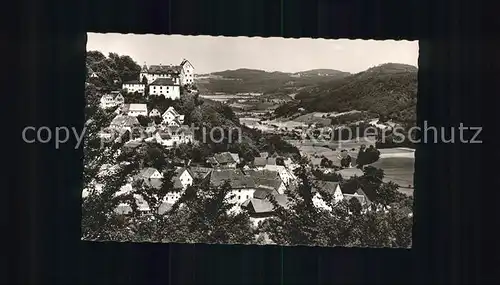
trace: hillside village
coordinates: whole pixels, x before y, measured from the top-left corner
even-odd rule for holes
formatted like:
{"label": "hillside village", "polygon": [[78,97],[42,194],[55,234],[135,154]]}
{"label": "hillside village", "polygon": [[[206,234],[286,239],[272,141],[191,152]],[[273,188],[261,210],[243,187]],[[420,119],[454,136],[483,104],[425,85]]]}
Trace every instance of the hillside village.
{"label": "hillside village", "polygon": [[[183,198],[193,188],[201,189],[205,187],[230,188],[225,197],[230,206],[227,211],[231,213],[246,213],[255,229],[280,213],[280,208],[289,209],[291,201],[297,191],[301,191],[305,178],[299,173],[306,168],[311,174],[311,198],[315,208],[332,212],[335,206],[356,200],[360,207],[360,215],[371,211],[388,213],[391,207],[381,202],[377,191],[353,180],[358,177],[367,177],[363,166],[372,164],[380,158],[380,152],[369,143],[348,150],[339,148],[335,156],[312,155],[300,144],[294,144],[294,139],[303,140],[302,134],[293,135],[293,128],[272,127],[274,135],[283,136],[288,146],[295,149],[293,155],[277,149],[266,151],[245,148],[217,151],[217,146],[199,155],[194,153],[194,148],[202,148],[204,144],[192,127],[206,124],[205,114],[200,114],[200,119],[194,120],[196,111],[183,112],[190,101],[196,107],[212,104],[210,98],[203,98],[197,85],[194,65],[184,58],[179,65],[143,65],[136,73],[136,78],[129,76],[131,80],[115,79],[102,79],[106,75],[88,67],[87,84],[96,86],[98,101],[97,113],[101,112],[110,118],[109,124],[103,126],[95,133],[103,148],[95,156],[100,157],[113,153],[99,165],[94,177],[90,177],[83,191],[83,198],[101,195],[111,182],[115,183],[121,169],[133,164],[139,165],[136,171],[119,179],[120,186],[108,199],[127,197],[112,205],[114,214],[121,217],[166,215],[187,203]],[[243,128],[257,139],[265,133],[242,123]],[[243,92],[237,96],[259,97],[264,95],[259,92]],[[290,100],[275,99],[272,103],[280,105],[287,104]],[[306,73],[298,73],[293,76],[304,78]],[[318,76],[325,77],[328,71],[323,71]],[[100,62],[96,61],[94,65],[99,66]]]}

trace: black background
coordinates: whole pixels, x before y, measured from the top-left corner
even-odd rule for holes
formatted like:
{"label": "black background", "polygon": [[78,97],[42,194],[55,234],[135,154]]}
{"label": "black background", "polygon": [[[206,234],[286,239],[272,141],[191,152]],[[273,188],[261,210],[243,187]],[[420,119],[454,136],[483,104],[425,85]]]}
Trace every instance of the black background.
{"label": "black background", "polygon": [[[495,173],[498,166],[488,166],[485,158],[494,164],[492,148],[477,144],[419,145],[416,156],[414,245],[412,250],[383,249],[255,246],[105,243],[80,242],[81,175],[83,150],[74,150],[75,142],[66,144],[56,151],[53,144],[23,144],[20,135],[23,126],[69,126],[81,130],[83,126],[86,32],[106,32],[162,34],[332,38],[405,39],[420,41],[418,111],[418,123],[439,126],[458,126],[459,121],[469,126],[483,126],[482,140],[486,143],[486,115],[495,115],[497,74],[493,68],[496,63],[497,26],[480,22],[482,15],[476,7],[461,5],[459,1],[319,1],[315,0],[159,1],[121,1],[59,1],[48,3],[34,1],[22,6],[22,13],[14,17],[7,8],[4,27],[17,27],[15,34],[4,33],[6,43],[19,43],[12,53],[4,53],[4,68],[13,77],[4,87],[13,88],[8,99],[17,99],[16,110],[8,105],[8,115],[4,124],[20,124],[8,141],[22,146],[20,151],[6,151],[5,163],[15,165],[14,175],[7,178],[4,190],[19,195],[19,202],[3,201],[11,208],[6,216],[13,224],[1,232],[14,240],[6,255],[7,280],[15,276],[24,284],[323,284],[388,284],[431,283],[446,284],[492,282],[500,261],[494,247],[497,242],[495,234],[483,234],[484,229],[498,229],[495,210],[484,203],[496,204],[495,191],[499,189]],[[493,261],[484,262],[483,250],[493,255]],[[492,111],[485,111],[485,106],[492,106]]]}

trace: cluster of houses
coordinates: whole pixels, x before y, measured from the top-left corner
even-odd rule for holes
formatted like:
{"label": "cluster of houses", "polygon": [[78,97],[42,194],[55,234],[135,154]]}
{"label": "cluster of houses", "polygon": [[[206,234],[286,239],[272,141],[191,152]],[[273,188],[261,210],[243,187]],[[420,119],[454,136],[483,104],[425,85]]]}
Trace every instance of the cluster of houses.
{"label": "cluster of houses", "polygon": [[[139,104],[133,103],[129,104],[125,104],[123,97],[118,91],[114,91],[101,97],[101,107],[106,109],[113,107],[117,107],[115,111],[117,115],[106,129],[102,130],[100,134],[101,138],[111,141],[119,140],[124,143],[128,142],[133,146],[135,141],[140,140],[155,141],[166,147],[171,147],[183,143],[194,143],[194,132],[190,127],[184,124],[184,115],[180,114],[172,107],[170,107],[162,113],[157,109],[153,109],[148,112],[147,104]],[[147,127],[142,127],[138,119],[138,116],[150,117],[152,121]]]}
{"label": "cluster of houses", "polygon": [[[294,191],[298,186],[297,179],[293,171],[297,166],[292,160],[268,155],[262,152],[260,157],[256,157],[254,162],[243,167],[239,167],[240,159],[238,153],[222,152],[208,158],[205,165],[191,165],[189,161],[183,166],[177,167],[173,182],[174,190],[163,197],[162,203],[158,210],[158,214],[163,214],[170,210],[174,204],[180,199],[184,190],[195,183],[209,183],[216,187],[228,182],[231,188],[228,198],[234,206],[230,211],[247,211],[255,224],[261,221],[273,216],[275,208],[271,202],[273,198],[280,206],[287,207],[289,199],[286,194],[286,190]],[[333,197],[333,203],[354,198],[364,205],[370,203],[370,199],[361,188],[342,189],[339,182],[315,181],[313,201],[315,206],[330,210],[330,206],[325,201],[324,192],[329,193],[329,197]],[[133,192],[133,181],[142,181],[152,187],[161,187],[163,175],[159,170],[150,167],[144,169],[116,195]],[[151,214],[151,209],[141,195],[135,194],[137,209],[144,214]],[[116,209],[117,214],[127,214],[132,212],[131,206],[123,202]],[[320,192],[316,187],[322,188]]]}
{"label": "cluster of houses", "polygon": [[146,90],[147,90],[150,96],[162,96],[174,100],[180,99],[180,86],[188,86],[194,84],[194,67],[188,60],[183,59],[180,65],[151,65],[148,67],[145,63],[140,72],[139,77],[137,80],[122,83],[122,88],[128,92],[133,93],[137,92],[144,95]]}

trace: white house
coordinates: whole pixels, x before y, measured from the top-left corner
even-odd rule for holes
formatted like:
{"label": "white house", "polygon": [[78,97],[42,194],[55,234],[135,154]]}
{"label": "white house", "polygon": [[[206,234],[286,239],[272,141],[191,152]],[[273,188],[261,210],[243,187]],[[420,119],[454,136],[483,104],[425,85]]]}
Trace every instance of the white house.
{"label": "white house", "polygon": [[106,109],[117,106],[113,96],[109,94],[106,94],[102,96],[100,102],[100,106],[102,109]]}
{"label": "white house", "polygon": [[105,109],[118,106],[123,104],[124,102],[124,98],[119,91],[113,91],[109,94],[106,94],[101,97],[100,104],[101,108]]}
{"label": "white house", "polygon": [[316,186],[311,190],[314,194],[313,199],[313,204],[317,207],[322,208],[326,210],[331,210],[331,206],[327,205],[327,200],[325,196],[324,198],[319,190],[318,192],[318,188],[325,192],[331,194],[333,201],[331,202],[336,203],[342,200],[343,196],[342,191],[338,182],[322,181],[316,181]]}
{"label": "white house", "polygon": [[175,126],[180,127],[184,122],[184,115],[179,114],[173,107],[169,107],[162,115],[163,121],[162,123],[168,126]]}
{"label": "white house", "polygon": [[159,179],[163,178],[163,175],[157,169],[150,167],[149,167],[141,170],[138,175],[138,178],[147,179]]}
{"label": "white house", "polygon": [[229,181],[232,191],[228,195],[230,201],[236,204],[237,208],[238,208],[247,200],[252,198],[255,191],[255,183],[252,177],[244,173],[238,169],[216,169],[211,172],[210,181],[211,184],[217,187],[223,185],[224,181]]}
{"label": "white house", "polygon": [[189,60],[183,59],[180,65],[181,69],[181,72],[180,76],[181,82],[182,85],[186,85],[193,84],[194,82],[194,69],[193,65],[188,61]]}
{"label": "white house", "polygon": [[165,65],[159,64],[161,65],[152,65],[148,67],[146,64],[142,67],[139,77],[139,79],[142,83],[145,78],[149,84],[160,78],[167,79],[171,79],[175,84],[179,85],[181,84],[180,79],[182,68],[179,66]]}
{"label": "white house", "polygon": [[137,92],[141,94],[144,94],[145,90],[145,84],[144,84],[137,80],[133,81],[131,81],[123,83],[122,85],[122,89],[123,89],[130,93],[134,93]]}
{"label": "white house", "polygon": [[188,169],[184,168],[178,168],[176,172],[177,172],[177,178],[178,178],[183,190],[187,188],[189,186],[193,184],[194,177],[193,177]]}
{"label": "white house", "polygon": [[193,131],[189,126],[185,125],[184,125],[180,127],[170,127],[166,129],[169,134],[170,134],[171,138],[175,143],[176,144],[189,143],[193,143],[194,141],[194,135]]}
{"label": "white house", "polygon": [[155,108],[153,109],[149,112],[149,116],[152,117],[157,117],[161,116],[161,114],[158,109]]}
{"label": "white house", "polygon": [[149,95],[152,96],[163,96],[166,98],[173,99],[171,100],[176,100],[180,98],[180,86],[173,81],[172,79],[168,78],[158,78],[149,85]]}
{"label": "white house", "polygon": [[156,140],[156,142],[166,147],[173,147],[174,145],[174,140],[173,140],[171,135],[167,132],[161,131],[157,131],[154,136]]}
{"label": "white house", "polygon": [[122,113],[127,115],[130,116],[136,117],[140,115],[144,116],[148,116],[147,107],[147,105],[145,104],[124,104],[122,109]]}
{"label": "white house", "polygon": [[293,182],[296,181],[296,178],[294,174],[284,166],[280,165],[274,165],[266,164],[263,169],[267,170],[274,171],[278,172],[280,177],[285,184],[288,185]]}

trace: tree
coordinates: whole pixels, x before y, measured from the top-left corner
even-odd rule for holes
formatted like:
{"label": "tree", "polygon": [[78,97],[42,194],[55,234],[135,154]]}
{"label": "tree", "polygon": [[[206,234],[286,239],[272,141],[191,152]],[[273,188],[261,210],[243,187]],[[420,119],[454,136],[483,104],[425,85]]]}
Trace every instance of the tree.
{"label": "tree", "polygon": [[138,118],[137,119],[142,127],[147,127],[152,121],[152,119],[151,118],[147,116],[140,115],[136,117]]}

